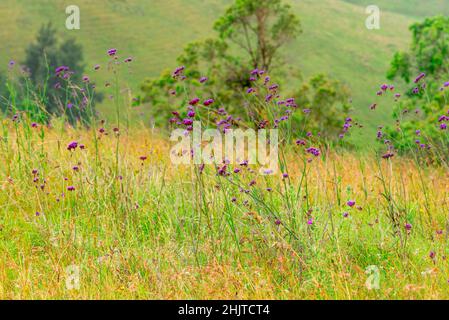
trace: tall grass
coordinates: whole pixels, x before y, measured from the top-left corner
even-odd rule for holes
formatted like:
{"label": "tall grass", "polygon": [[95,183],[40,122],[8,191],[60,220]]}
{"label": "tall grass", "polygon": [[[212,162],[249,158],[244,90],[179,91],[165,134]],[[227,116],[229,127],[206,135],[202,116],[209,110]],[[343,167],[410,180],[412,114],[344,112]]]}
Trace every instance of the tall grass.
{"label": "tall grass", "polygon": [[[284,130],[280,154],[281,172],[274,175],[259,175],[255,166],[235,165],[241,172],[233,173],[231,164],[226,170],[231,174],[218,174],[216,166],[175,166],[169,161],[170,147],[165,136],[140,125],[120,126],[121,94],[118,81],[115,90],[117,123],[109,124],[92,117],[90,128],[69,126],[65,118],[52,118],[50,123],[32,125],[27,112],[22,110],[16,117],[4,119],[0,151],[0,255],[0,298],[119,298],[158,299],[162,298],[325,299],[449,299],[448,234],[448,193],[449,177],[445,165],[426,165],[412,157],[381,158],[378,154],[359,154],[321,144],[309,139],[322,150],[319,156],[310,155],[301,144],[290,145],[294,135],[287,121]],[[68,266],[80,267],[80,288],[71,290],[66,284]],[[370,290],[366,284],[372,265],[379,270],[379,288]]]}

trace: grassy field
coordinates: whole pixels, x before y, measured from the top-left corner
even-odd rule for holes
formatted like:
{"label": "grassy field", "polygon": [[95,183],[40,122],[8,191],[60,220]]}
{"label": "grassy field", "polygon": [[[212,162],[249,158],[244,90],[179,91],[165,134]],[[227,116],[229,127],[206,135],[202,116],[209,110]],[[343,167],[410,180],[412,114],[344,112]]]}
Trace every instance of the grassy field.
{"label": "grassy field", "polygon": [[[85,45],[88,65],[100,63],[103,68],[91,74],[92,79],[111,82],[101,111],[109,117],[93,117],[89,83],[66,94],[81,101],[88,96],[84,107],[64,108],[61,118],[52,118],[49,124],[34,123],[29,117],[43,111],[42,100],[28,89],[22,98],[11,94],[7,104],[14,114],[2,120],[0,129],[0,299],[449,299],[449,213],[448,192],[449,178],[447,149],[437,147],[449,143],[445,118],[433,124],[441,128],[435,141],[418,130],[419,140],[401,156],[390,143],[373,133],[375,126],[389,121],[395,93],[403,93],[399,84],[395,90],[386,89],[378,108],[367,113],[381,83],[392,52],[407,45],[408,33],[406,27],[419,15],[408,8],[390,5],[382,15],[382,30],[370,32],[364,28],[364,7],[337,0],[290,1],[302,18],[305,34],[286,51],[291,67],[300,67],[305,75],[326,72],[347,81],[353,89],[355,111],[347,118],[339,140],[331,142],[309,132],[307,111],[276,102],[290,96],[276,91],[281,97],[266,101],[272,82],[264,83],[266,73],[253,83],[256,92],[246,95],[248,112],[255,110],[279,133],[279,156],[271,155],[280,168],[272,175],[259,171],[260,166],[220,161],[215,165],[175,165],[167,132],[148,126],[148,119],[137,115],[152,106],[132,107],[127,82],[134,90],[143,78],[175,65],[174,58],[185,42],[206,36],[211,24],[229,1],[162,1],[112,0],[101,3],[79,0],[82,13],[82,30],[74,34]],[[67,5],[64,1],[5,1],[0,4],[1,24],[9,25],[9,31],[0,28],[6,53],[1,59],[20,58],[24,43],[32,39],[32,34],[21,28],[31,21],[36,27],[48,17],[54,17],[61,34],[64,19],[55,15]],[[221,110],[218,102],[207,103],[200,84],[194,89],[184,88],[185,101],[201,97],[194,107],[169,106],[175,119],[170,125],[187,135],[192,120],[245,128],[245,123]],[[364,153],[345,147],[352,136],[364,137]],[[78,112],[88,125],[70,126],[64,116]],[[15,94],[14,77],[20,72],[18,66],[11,66],[9,88]],[[292,126],[290,115],[301,111],[302,129]],[[109,47],[118,47],[120,57],[105,54]],[[18,111],[16,101],[26,101],[26,111]],[[129,55],[135,57],[132,63],[120,62]],[[439,9],[436,2],[429,2],[427,9]],[[372,126],[357,126],[359,119]],[[190,156],[190,145],[183,151]]]}
{"label": "grassy field", "polygon": [[[285,181],[280,174],[270,177],[257,176],[243,166],[241,172],[227,177],[217,176],[215,168],[208,165],[200,176],[193,167],[175,166],[169,162],[167,142],[146,129],[137,129],[117,135],[107,126],[105,133],[72,130],[55,121],[53,129],[33,128],[23,119],[22,124],[3,122],[3,138],[0,144],[0,203],[0,299],[72,298],[95,299],[119,298],[160,299],[210,299],[449,299],[447,187],[449,183],[448,168],[423,167],[408,159],[379,160],[375,155],[358,156],[331,151],[308,163],[299,148],[287,152],[289,179]],[[69,284],[74,268],[79,268],[79,287]],[[70,152],[67,147],[74,140],[79,146]],[[375,285],[378,278],[378,286],[369,291],[366,283]],[[257,185],[247,187],[252,179],[256,179]],[[350,199],[356,202],[354,207],[347,206]],[[249,189],[248,193],[239,191],[239,187]]]}
{"label": "grassy field", "polygon": [[383,10],[398,13],[402,15],[406,15],[412,17],[421,18],[434,16],[438,14],[441,15],[449,15],[449,7],[445,0],[437,0],[425,1],[415,0],[401,1],[377,0],[373,1],[369,0],[343,0],[347,2],[361,6],[376,5]]}
{"label": "grassy field", "polygon": [[[0,4],[0,35],[2,39],[0,62],[4,67],[11,58],[21,61],[24,54],[24,48],[34,37],[41,24],[52,21],[62,37],[74,37],[84,46],[88,74],[95,64],[103,62],[104,51],[115,46],[123,53],[134,57],[135,63],[132,73],[126,76],[136,96],[144,78],[157,76],[166,68],[176,67],[175,59],[186,43],[213,35],[211,28],[214,21],[232,1],[228,0],[178,0],[156,1],[126,0],[76,1],[81,10],[81,31],[69,31],[65,29],[65,8],[71,1],[33,0],[3,0]],[[305,79],[319,72],[327,73],[347,83],[352,89],[355,109],[367,126],[373,129],[387,120],[391,110],[386,107],[373,117],[368,114],[368,108],[374,98],[372,94],[385,79],[385,73],[392,55],[396,50],[406,48],[410,38],[408,27],[412,22],[420,20],[423,15],[443,14],[446,10],[442,0],[433,0],[424,2],[414,1],[412,6],[408,0],[390,1],[375,1],[382,9],[381,30],[369,31],[364,27],[366,1],[360,0],[343,1],[337,0],[291,0],[291,4],[303,23],[304,34],[286,48],[287,62],[290,68],[301,70]],[[106,102],[99,108],[109,116]],[[101,85],[108,79],[93,76]],[[292,88],[299,81],[290,81]]]}

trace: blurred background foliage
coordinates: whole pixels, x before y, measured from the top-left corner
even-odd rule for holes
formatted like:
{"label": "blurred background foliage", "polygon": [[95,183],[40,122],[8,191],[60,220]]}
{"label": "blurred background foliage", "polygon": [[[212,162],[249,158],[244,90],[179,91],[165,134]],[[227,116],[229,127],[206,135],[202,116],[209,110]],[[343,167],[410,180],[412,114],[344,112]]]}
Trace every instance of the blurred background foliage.
{"label": "blurred background foliage", "polygon": [[[44,81],[56,64],[68,64],[74,72],[72,80],[74,86],[82,86],[81,77],[86,73],[92,82],[98,84],[97,96],[92,99],[92,106],[101,113],[101,118],[113,119],[114,115],[107,99],[101,99],[107,92],[105,85],[111,81],[110,76],[103,72],[93,73],[93,67],[106,61],[105,53],[109,48],[118,47],[120,54],[133,57],[133,66],[120,76],[123,83],[128,83],[135,100],[135,117],[148,125],[164,125],[172,109],[180,107],[187,102],[167,93],[174,84],[170,71],[179,65],[186,65],[188,80],[181,86],[175,85],[176,92],[186,90],[205,97],[213,97],[230,112],[243,116],[255,125],[262,120],[241,112],[246,102],[244,92],[249,86],[248,73],[254,68],[266,69],[272,80],[279,84],[283,95],[294,97],[301,109],[315,109],[310,115],[310,124],[313,130],[335,139],[346,113],[358,119],[365,129],[353,132],[351,141],[363,149],[367,138],[374,135],[379,126],[387,126],[390,137],[395,140],[400,148],[411,144],[415,126],[425,126],[426,135],[433,138],[439,132],[434,120],[446,105],[444,94],[439,90],[447,73],[447,17],[430,18],[439,14],[449,15],[447,4],[439,0],[419,1],[375,1],[381,10],[381,30],[366,30],[364,23],[366,18],[365,7],[373,3],[362,0],[284,1],[184,0],[154,1],[124,0],[78,1],[82,16],[81,31],[68,31],[65,27],[65,3],[61,1],[3,0],[0,9],[3,42],[0,46],[5,54],[0,57],[0,91],[5,97],[9,61],[13,60],[30,70],[29,84],[37,93],[39,106],[32,107],[48,112],[43,119],[53,114],[58,115],[68,100],[67,92],[55,94],[51,77]],[[404,80],[396,85],[398,91],[407,92],[400,103],[385,103],[372,113],[369,107],[376,99],[375,93],[382,82]],[[411,95],[408,83],[421,72],[426,72],[427,94]],[[198,79],[203,76],[210,78],[205,85],[199,86]],[[412,116],[412,108],[422,108],[420,116]],[[78,121],[79,116],[67,114],[71,123]],[[400,122],[399,130],[392,119],[391,114]],[[301,124],[301,115],[296,114],[294,121]],[[3,103],[2,110],[7,112],[8,106]]]}

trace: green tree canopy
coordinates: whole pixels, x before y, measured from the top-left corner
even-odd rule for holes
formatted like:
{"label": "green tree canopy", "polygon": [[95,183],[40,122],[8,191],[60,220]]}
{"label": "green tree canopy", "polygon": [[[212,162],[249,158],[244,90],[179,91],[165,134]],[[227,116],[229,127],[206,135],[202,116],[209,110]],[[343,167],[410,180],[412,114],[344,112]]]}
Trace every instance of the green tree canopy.
{"label": "green tree canopy", "polygon": [[[255,84],[250,74],[256,70],[263,72],[264,76],[270,75],[270,80],[266,81],[267,86],[279,82],[284,93],[283,83],[290,82],[298,83],[297,72],[293,75],[287,73],[282,53],[286,45],[302,33],[300,19],[294,14],[290,6],[279,0],[236,0],[214,24],[214,29],[217,33],[217,37],[189,43],[176,61],[185,67],[184,73],[185,77],[181,82],[173,78],[170,71],[166,71],[157,79],[147,79],[141,87],[144,94],[144,101],[149,103],[156,121],[167,123],[173,107],[185,106],[189,100],[185,96],[185,92],[192,97],[213,98],[230,113],[243,119],[250,125],[257,126],[267,119],[267,115],[261,112],[262,106],[254,99],[245,94]],[[343,108],[337,108],[348,96],[348,92],[340,82],[328,78],[323,75],[312,78],[310,83],[303,85],[292,94],[307,105],[298,107],[311,108],[317,115],[313,116],[315,129],[322,128],[322,133],[335,132],[344,122]],[[200,83],[199,79],[205,75],[208,79],[206,83]],[[302,122],[302,116],[294,116],[296,122]],[[263,87],[256,91],[269,93]]]}
{"label": "green tree canopy", "polygon": [[290,6],[281,2],[281,0],[237,0],[215,23],[214,28],[219,34],[220,39],[224,41],[228,41],[238,46],[244,53],[245,58],[249,59],[249,64],[254,68],[261,68],[264,70],[269,71],[278,54],[280,48],[296,38],[301,32],[301,27],[299,19],[292,12]]}
{"label": "green tree canopy", "polygon": [[[87,121],[93,112],[93,109],[88,112],[85,110],[88,104],[89,108],[94,108],[95,99],[89,100],[88,95],[85,90],[86,86],[83,82],[83,73],[85,66],[83,60],[83,51],[81,45],[77,44],[74,39],[66,39],[61,42],[58,38],[55,29],[51,23],[42,26],[38,32],[35,42],[30,44],[27,48],[25,54],[25,59],[23,64],[28,71],[28,79],[29,83],[42,99],[42,103],[49,115],[54,115],[58,116],[63,115],[67,116],[69,122],[73,124],[77,121]],[[65,66],[69,69],[65,74],[67,78],[59,77],[56,73],[57,67]]]}
{"label": "green tree canopy", "polygon": [[[417,147],[426,150],[444,150],[449,144],[447,136],[447,124],[449,117],[449,107],[448,103],[449,93],[449,17],[436,16],[438,17],[428,18],[422,22],[413,24],[410,28],[412,35],[412,41],[409,51],[396,53],[392,60],[390,69],[387,74],[388,79],[402,78],[409,87],[407,93],[396,106],[393,114],[398,124],[396,128],[387,128],[389,135],[399,150],[406,151]],[[445,157],[449,156],[446,151]]]}

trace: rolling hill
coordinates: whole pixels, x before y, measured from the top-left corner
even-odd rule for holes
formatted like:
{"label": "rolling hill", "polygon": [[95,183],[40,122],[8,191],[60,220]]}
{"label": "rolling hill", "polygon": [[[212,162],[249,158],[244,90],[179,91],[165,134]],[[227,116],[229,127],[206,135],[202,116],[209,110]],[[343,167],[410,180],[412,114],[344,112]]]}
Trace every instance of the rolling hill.
{"label": "rolling hill", "polygon": [[412,17],[422,18],[437,15],[437,14],[444,15],[449,15],[449,2],[446,0],[432,0],[428,1],[416,0],[351,0],[345,0],[346,2],[362,6],[376,5],[383,11],[393,12]]}
{"label": "rolling hill", "polygon": [[[211,28],[214,21],[233,0],[96,0],[77,0],[81,13],[81,30],[68,31],[65,27],[65,8],[73,2],[64,0],[2,0],[0,4],[0,48],[1,52],[0,63],[4,70],[9,59],[23,60],[25,46],[33,39],[41,24],[52,21],[61,37],[74,37],[84,46],[87,68],[106,61],[106,50],[112,47],[118,48],[122,55],[133,56],[135,60],[132,70],[126,77],[136,91],[144,78],[157,76],[162,70],[176,66],[176,56],[181,52],[184,45],[191,41],[202,39],[213,34]],[[288,0],[301,19],[304,31],[303,35],[285,49],[288,64],[293,67],[299,67],[306,78],[320,72],[327,73],[347,83],[352,88],[354,108],[366,125],[372,128],[382,123],[390,111],[387,107],[374,115],[367,111],[379,85],[385,81],[385,74],[393,53],[399,49],[407,48],[410,37],[408,26],[426,16],[445,13],[449,14],[448,0],[429,0],[424,2],[415,0],[375,0],[381,9],[381,30],[369,30],[365,28],[365,6],[374,1],[356,0]]]}

